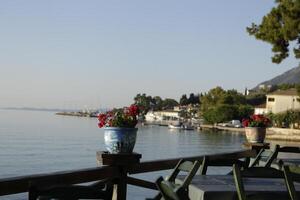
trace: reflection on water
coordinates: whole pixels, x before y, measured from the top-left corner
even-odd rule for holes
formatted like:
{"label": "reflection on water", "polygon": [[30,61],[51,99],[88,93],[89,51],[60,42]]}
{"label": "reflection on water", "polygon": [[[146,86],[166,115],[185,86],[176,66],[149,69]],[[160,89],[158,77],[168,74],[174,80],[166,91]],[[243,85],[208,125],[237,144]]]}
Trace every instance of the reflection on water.
{"label": "reflection on water", "polygon": [[[64,116],[58,116],[50,112],[26,111],[0,110],[0,178],[38,173],[83,168],[96,166],[95,152],[104,149],[103,140],[103,130],[98,128],[96,119]],[[190,131],[170,130],[166,127],[154,126],[144,126],[139,128],[135,151],[142,154],[142,160],[149,160],[178,157],[228,152],[242,149],[242,144],[245,139],[243,135],[238,133],[203,131],[199,132],[195,131]],[[152,191],[134,187],[129,187],[129,199],[142,199],[146,196],[150,197],[154,194]],[[159,175],[168,173],[166,172],[158,172],[154,173],[143,174],[138,176],[149,180],[153,180]],[[0,199],[16,199],[25,198],[24,195],[13,196],[0,197]]]}

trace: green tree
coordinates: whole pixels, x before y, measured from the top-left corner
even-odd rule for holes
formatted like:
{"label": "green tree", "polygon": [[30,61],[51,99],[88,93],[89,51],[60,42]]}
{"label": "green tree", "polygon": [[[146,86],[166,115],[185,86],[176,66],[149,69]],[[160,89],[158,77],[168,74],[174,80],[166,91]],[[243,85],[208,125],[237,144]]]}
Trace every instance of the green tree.
{"label": "green tree", "polygon": [[160,98],[162,97],[156,96],[151,99],[154,101],[152,101],[154,105],[153,108],[153,110],[161,110],[163,106],[163,100]]}
{"label": "green tree", "polygon": [[246,97],[246,104],[248,104],[254,106],[262,104],[266,102],[266,93],[254,93],[256,94],[251,94],[247,96]]}
{"label": "green tree", "polygon": [[215,107],[209,108],[203,115],[205,121],[212,124],[217,123],[228,121],[236,118],[236,116],[238,112],[238,107],[234,105],[233,105],[222,104]]}
{"label": "green tree", "polygon": [[226,91],[221,88],[221,87],[218,87],[211,89],[209,92],[201,97],[201,110],[204,112],[208,109],[215,106],[222,104],[238,105],[245,104],[246,104],[246,100],[245,96],[235,90],[228,90]]}
{"label": "green tree", "polygon": [[134,96],[134,100],[135,104],[142,108],[142,113],[140,114],[145,115],[151,108],[153,103],[152,98],[151,96],[147,96],[144,92],[143,94],[137,94],[135,98]]}
{"label": "green tree", "polygon": [[282,63],[280,62],[289,56],[289,47],[290,43],[295,42],[297,43],[293,50],[296,58],[299,59],[300,57],[300,0],[276,0],[276,6],[268,14],[263,17],[261,24],[258,25],[253,23],[251,27],[247,27],[248,34],[255,36],[255,38],[271,44],[274,54],[272,58],[272,62],[277,63]]}
{"label": "green tree", "polygon": [[182,94],[182,98],[181,96],[179,103],[180,101],[180,105],[188,105],[189,102],[187,97],[185,93],[183,96]]}
{"label": "green tree", "polygon": [[177,101],[173,99],[169,98],[167,98],[163,101],[162,106],[162,108],[165,109],[173,109],[174,107],[179,105]]}
{"label": "green tree", "polygon": [[207,93],[201,97],[201,111],[204,112],[212,107],[216,106],[218,104],[222,103],[225,95],[226,93],[222,88],[218,86],[218,87],[212,89],[207,92],[209,93]]}
{"label": "green tree", "polygon": [[254,108],[252,106],[248,105],[239,105],[238,108],[238,113],[236,115],[236,119],[239,119],[240,121],[245,118],[247,118],[254,113]]}
{"label": "green tree", "polygon": [[238,105],[247,103],[246,102],[246,99],[244,95],[238,92],[236,92],[238,91],[233,89],[231,90],[227,90],[224,96],[223,95],[222,103],[225,104],[234,104]]}
{"label": "green tree", "polygon": [[194,104],[199,104],[200,103],[199,99],[200,101],[199,96],[200,95],[196,95],[193,93],[191,93],[188,100],[189,102],[189,104],[196,105]]}

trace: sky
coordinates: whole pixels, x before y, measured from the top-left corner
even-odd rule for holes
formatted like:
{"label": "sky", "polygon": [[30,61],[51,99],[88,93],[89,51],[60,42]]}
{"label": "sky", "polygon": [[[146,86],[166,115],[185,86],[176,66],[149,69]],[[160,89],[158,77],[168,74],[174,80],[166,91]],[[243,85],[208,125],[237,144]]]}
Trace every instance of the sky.
{"label": "sky", "polygon": [[279,65],[271,62],[271,46],[248,35],[245,28],[253,22],[259,23],[264,15],[275,5],[273,0],[266,1],[256,0],[230,0],[226,1],[214,0],[153,0],[149,1],[133,0],[92,0],[86,1],[80,0],[53,0],[49,1],[31,0],[2,0],[0,6],[0,107],[35,107],[68,109],[81,108],[118,107],[131,104],[135,95],[141,93],[164,98],[174,98],[178,100],[184,94],[205,92],[219,85],[225,89],[236,89],[242,92],[246,87],[251,88],[298,65],[297,61],[292,56]]}

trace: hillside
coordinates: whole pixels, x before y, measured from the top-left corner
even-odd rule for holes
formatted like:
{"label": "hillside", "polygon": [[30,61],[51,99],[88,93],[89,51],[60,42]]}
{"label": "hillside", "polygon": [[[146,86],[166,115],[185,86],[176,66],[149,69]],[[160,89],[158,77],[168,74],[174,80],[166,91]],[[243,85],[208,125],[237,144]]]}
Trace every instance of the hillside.
{"label": "hillside", "polygon": [[263,82],[259,84],[254,88],[258,88],[258,86],[263,84],[266,85],[277,85],[286,83],[291,84],[296,83],[300,83],[300,64],[299,66],[287,71],[280,75],[275,77],[274,78]]}

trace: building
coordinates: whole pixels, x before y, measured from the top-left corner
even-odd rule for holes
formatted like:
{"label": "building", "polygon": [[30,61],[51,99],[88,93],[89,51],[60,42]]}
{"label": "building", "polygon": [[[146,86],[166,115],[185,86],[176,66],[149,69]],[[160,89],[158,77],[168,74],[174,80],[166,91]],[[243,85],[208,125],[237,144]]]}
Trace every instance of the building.
{"label": "building", "polygon": [[291,110],[300,109],[300,98],[296,89],[294,88],[286,90],[278,90],[273,92],[266,95],[267,98],[266,107],[267,112],[277,113],[284,112],[288,110]]}
{"label": "building", "polygon": [[180,116],[179,118],[179,113],[178,111],[170,110],[165,110],[161,111],[149,111],[145,116],[145,120],[148,121],[152,122],[153,121],[171,120],[179,120]]}
{"label": "building", "polygon": [[267,113],[266,104],[266,103],[263,104],[255,106],[254,110],[254,114],[257,115],[262,115]]}
{"label": "building", "polygon": [[260,84],[258,87],[259,90],[271,91],[274,87],[273,85]]}

